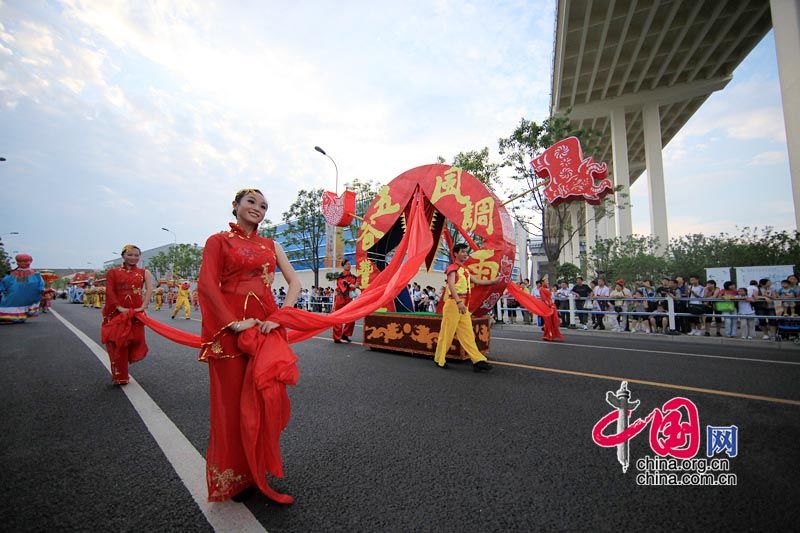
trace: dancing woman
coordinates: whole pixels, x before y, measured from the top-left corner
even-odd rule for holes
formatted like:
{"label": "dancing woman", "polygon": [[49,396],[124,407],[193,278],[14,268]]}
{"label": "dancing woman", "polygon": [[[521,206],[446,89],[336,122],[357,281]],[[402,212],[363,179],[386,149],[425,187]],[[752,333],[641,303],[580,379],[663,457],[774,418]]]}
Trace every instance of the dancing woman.
{"label": "dancing woman", "polygon": [[280,244],[259,236],[257,230],[269,207],[262,193],[255,189],[243,189],[236,194],[232,205],[236,223],[230,223],[230,229],[212,236],[206,241],[198,283],[202,322],[200,361],[208,362],[210,378],[210,433],[207,459],[208,501],[243,500],[255,485],[272,500],[286,504],[293,503],[293,497],[275,492],[267,482],[266,473],[280,478],[283,474],[278,440],[289,418],[289,400],[284,386],[297,381],[296,358],[285,342],[285,331],[268,318],[277,308],[271,287],[277,265],[289,286],[283,306],[293,308],[302,286]]}
{"label": "dancing woman", "polygon": [[542,279],[540,289],[539,287],[540,298],[548,308],[552,309],[553,313],[551,315],[543,317],[543,337],[544,341],[565,340],[560,330],[557,308],[552,298],[552,294],[549,285],[549,278],[546,274]]}
{"label": "dancing woman", "polygon": [[106,276],[106,296],[102,312],[103,320],[101,330],[101,338],[107,349],[111,363],[112,381],[116,385],[123,385],[129,382],[128,365],[141,360],[146,356],[148,348],[145,340],[143,324],[134,318],[135,314],[143,311],[148,307],[153,289],[152,275],[150,271],[137,267],[142,252],[137,246],[128,244],[122,250],[123,265],[110,269]]}

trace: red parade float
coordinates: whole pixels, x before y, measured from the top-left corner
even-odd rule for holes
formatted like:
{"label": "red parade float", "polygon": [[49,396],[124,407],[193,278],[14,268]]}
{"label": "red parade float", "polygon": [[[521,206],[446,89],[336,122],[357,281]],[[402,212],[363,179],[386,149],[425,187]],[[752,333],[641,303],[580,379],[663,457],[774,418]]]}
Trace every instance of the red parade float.
{"label": "red parade float", "polygon": [[[515,255],[515,245],[512,220],[501,201],[475,177],[459,168],[441,164],[419,166],[403,173],[381,188],[363,217],[356,246],[356,272],[362,288],[369,287],[373,280],[396,257],[395,249],[405,234],[411,201],[419,193],[426,222],[432,237],[432,244],[426,256],[425,265],[429,270],[438,256],[443,235],[451,249],[450,235],[445,226],[448,220],[474,250],[466,265],[473,274],[483,279],[502,278],[499,283],[489,286],[473,287],[468,306],[474,317],[473,324],[479,349],[487,352],[490,344],[490,327],[488,313],[500,298],[506,285],[510,281]],[[387,311],[366,315],[364,325],[364,344],[372,348],[433,355],[441,321],[441,316],[422,313],[393,313],[393,305],[388,305]],[[467,358],[455,340],[448,353],[450,357],[460,359]],[[476,238],[482,243],[480,249],[475,242]]]}

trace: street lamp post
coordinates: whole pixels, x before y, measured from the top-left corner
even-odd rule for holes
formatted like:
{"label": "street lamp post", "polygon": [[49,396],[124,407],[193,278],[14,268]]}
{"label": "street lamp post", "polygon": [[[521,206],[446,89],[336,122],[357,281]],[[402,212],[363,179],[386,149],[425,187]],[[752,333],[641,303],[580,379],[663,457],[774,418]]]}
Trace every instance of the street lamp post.
{"label": "street lamp post", "polygon": [[12,231],[14,232],[9,232],[0,234],[0,245],[2,245],[2,237],[8,235],[20,235],[20,233],[16,231]]}
{"label": "street lamp post", "polygon": [[[177,245],[177,238],[175,232],[165,227],[162,227],[161,229],[172,234],[173,236],[174,242],[174,246],[176,249]],[[174,281],[175,278],[174,263],[174,254],[173,256],[173,260],[171,264],[171,277]]]}
{"label": "street lamp post", "polygon": [[[334,166],[335,170],[335,192],[338,196],[338,167],[335,162],[333,158],[326,153],[321,147],[315,145],[314,149],[323,155],[330,159]],[[336,263],[337,229],[335,226],[333,230],[332,263],[332,267],[336,268]]]}
{"label": "street lamp post", "polygon": [[321,147],[315,145],[314,149],[331,160],[334,165],[335,169],[335,192],[338,196],[338,167],[332,157],[327,154]]}

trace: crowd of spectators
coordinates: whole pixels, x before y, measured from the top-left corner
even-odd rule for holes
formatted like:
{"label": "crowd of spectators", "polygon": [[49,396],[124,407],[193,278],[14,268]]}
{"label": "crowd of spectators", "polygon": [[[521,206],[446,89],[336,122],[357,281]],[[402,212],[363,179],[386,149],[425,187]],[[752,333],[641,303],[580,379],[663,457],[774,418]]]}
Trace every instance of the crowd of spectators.
{"label": "crowd of spectators", "polygon": [[[690,276],[688,284],[683,276],[661,278],[657,285],[648,279],[630,283],[621,278],[609,283],[602,276],[587,282],[579,275],[572,284],[561,279],[554,292],[554,300],[559,311],[561,327],[653,334],[754,338],[773,340],[779,337],[778,324],[781,319],[797,317],[797,326],[800,331],[800,289],[797,276],[791,275],[776,288],[770,279],[752,280],[746,287],[736,287],[735,282],[727,281],[720,288],[713,279],[703,283],[698,276]],[[317,286],[301,290],[296,306],[313,312],[330,313],[333,306],[334,288]],[[445,289],[411,283],[407,286],[413,311],[435,313]],[[534,319],[532,314],[521,306],[506,292],[501,300],[500,309],[493,309],[493,318],[499,322],[531,324]],[[537,297],[541,281],[533,284],[526,278],[519,283],[523,289]],[[672,300],[676,327],[671,329],[669,323],[669,300]],[[280,306],[285,296],[285,288],[272,289]],[[570,299],[574,299],[575,324],[571,324]]]}
{"label": "crowd of spectators", "polygon": [[[333,306],[335,291],[333,287],[318,287],[314,286],[309,289],[302,289],[295,306],[299,308],[306,309],[313,312],[330,313]],[[423,288],[417,283],[411,283],[407,287],[414,312],[428,312],[435,313],[438,304],[446,287],[442,286],[438,291],[434,287],[428,286]],[[285,297],[285,288],[273,289],[273,294],[279,306],[281,306]]]}
{"label": "crowd of spectators", "polygon": [[[778,334],[778,322],[781,318],[797,316],[800,306],[796,300],[800,294],[797,276],[792,275],[775,287],[770,279],[752,280],[746,287],[736,287],[735,282],[727,281],[719,288],[713,279],[703,283],[698,276],[690,276],[687,284],[685,277],[662,278],[656,286],[651,279],[628,283],[622,278],[609,283],[602,277],[587,282],[581,277],[577,277],[573,285],[562,279],[555,294],[562,327],[576,327],[580,329],[611,330],[617,332],[679,334],[694,336],[721,336],[752,339],[760,335],[763,340],[774,340]],[[672,300],[675,317],[675,329],[669,327],[669,300]],[[574,298],[574,311],[577,315],[576,324],[570,324],[570,297]]]}
{"label": "crowd of spectators", "polygon": [[[310,289],[306,288],[302,289],[295,304],[295,307],[318,313],[330,313],[333,307],[334,291],[333,287],[321,287],[313,286]],[[286,295],[285,288],[281,287],[278,289],[273,289],[273,294],[278,305],[282,306]]]}

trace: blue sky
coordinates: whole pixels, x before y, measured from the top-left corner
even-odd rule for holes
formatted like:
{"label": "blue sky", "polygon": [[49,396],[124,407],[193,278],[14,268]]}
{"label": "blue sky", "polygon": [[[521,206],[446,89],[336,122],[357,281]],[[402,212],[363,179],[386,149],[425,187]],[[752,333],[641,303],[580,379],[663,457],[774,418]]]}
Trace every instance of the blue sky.
{"label": "blue sky", "polygon": [[[128,241],[148,248],[172,242],[162,225],[175,231],[179,242],[203,243],[208,235],[227,227],[232,194],[243,186],[259,186],[269,198],[269,218],[277,222],[300,188],[333,187],[332,163],[312,149],[319,144],[338,162],[341,183],[355,177],[386,182],[409,168],[487,145],[497,161],[497,139],[510,133],[521,117],[542,121],[548,110],[554,14],[554,2],[401,2],[376,4],[367,2],[164,2],[0,1],[0,148],[3,191],[0,232],[20,231],[3,239],[7,249],[31,252],[38,267],[99,267]],[[664,151],[670,233],[734,231],[736,225],[793,227],[791,194],[773,38],[771,32],[737,71],[728,89],[712,97]],[[650,233],[645,176],[631,186],[634,232]]]}

